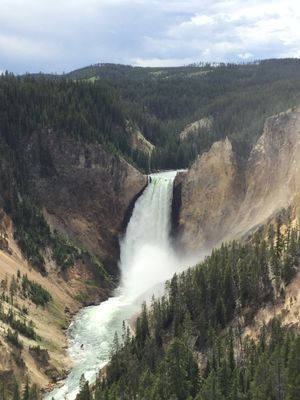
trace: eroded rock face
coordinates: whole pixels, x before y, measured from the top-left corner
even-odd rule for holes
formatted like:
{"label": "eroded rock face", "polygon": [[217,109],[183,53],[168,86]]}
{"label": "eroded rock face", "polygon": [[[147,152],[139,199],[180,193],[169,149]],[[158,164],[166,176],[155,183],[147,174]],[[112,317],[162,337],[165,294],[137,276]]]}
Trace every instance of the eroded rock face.
{"label": "eroded rock face", "polygon": [[205,117],[188,125],[180,132],[179,137],[181,141],[187,139],[187,138],[196,134],[202,129],[209,131],[212,127],[213,125],[213,121],[212,117]]}
{"label": "eroded rock face", "polygon": [[142,153],[147,157],[151,157],[152,153],[155,148],[155,146],[145,138],[140,130],[136,128],[128,128],[131,134],[131,146],[133,150],[138,151]]}
{"label": "eroded rock face", "polygon": [[216,244],[221,240],[231,239],[245,233],[263,222],[279,210],[295,203],[300,191],[300,109],[293,109],[267,119],[262,136],[252,150],[245,168],[240,168],[237,163],[229,140],[215,143],[209,151],[198,158],[185,176],[180,178],[181,182],[181,204],[178,221],[178,229],[181,237],[181,241],[186,249],[199,250]]}
{"label": "eroded rock face", "polygon": [[236,162],[230,141],[226,140],[214,143],[209,152],[205,153],[197,159],[185,176],[179,175],[175,182],[175,189],[182,180],[181,187],[181,205],[178,224],[182,242],[185,248],[190,249],[194,249],[211,245],[223,237],[227,231],[231,223],[233,215],[237,212],[243,191],[240,178],[237,172]]}
{"label": "eroded rock face", "polygon": [[53,227],[66,234],[78,245],[92,254],[96,255],[109,266],[115,268],[118,257],[118,236],[122,231],[122,224],[126,211],[137,196],[147,184],[147,177],[143,175],[123,159],[108,153],[98,144],[86,144],[65,136],[60,136],[50,130],[45,130],[34,135],[26,147],[24,164],[29,176],[28,184],[31,192],[35,194],[39,203],[43,208],[46,218]]}
{"label": "eroded rock face", "polygon": [[260,223],[281,208],[285,208],[292,204],[296,195],[300,189],[300,109],[294,109],[269,118],[267,120],[265,124],[264,131],[251,153],[247,164],[246,177],[247,192],[244,200],[234,221],[232,229],[235,232],[242,232]]}
{"label": "eroded rock face", "polygon": [[9,247],[7,231],[9,223],[9,221],[5,213],[0,208],[0,250],[2,251],[9,252]]}

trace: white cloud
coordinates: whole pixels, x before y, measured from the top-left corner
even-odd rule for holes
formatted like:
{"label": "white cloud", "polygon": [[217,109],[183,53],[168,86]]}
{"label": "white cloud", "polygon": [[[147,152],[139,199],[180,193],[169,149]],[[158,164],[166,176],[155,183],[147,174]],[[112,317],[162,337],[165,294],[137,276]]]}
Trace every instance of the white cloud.
{"label": "white cloud", "polygon": [[197,26],[195,27],[209,26],[215,24],[215,22],[214,18],[211,17],[206,15],[196,15],[192,17],[191,17],[190,21],[186,22],[183,23],[182,26]]}
{"label": "white cloud", "polygon": [[147,59],[137,58],[138,59],[133,59],[131,60],[131,64],[135,66],[148,67],[172,67],[180,65],[188,65],[194,62],[194,60],[190,58],[184,59],[178,58],[180,59],[173,59],[175,58],[167,59],[155,58],[151,59]]}
{"label": "white cloud", "polygon": [[55,43],[47,41],[42,41],[38,39],[29,38],[17,36],[6,35],[0,34],[0,53],[3,55],[7,54],[12,57],[22,57],[31,59],[42,60],[40,59],[48,60],[55,55],[61,54],[61,50],[59,45]]}
{"label": "white cloud", "polygon": [[248,60],[252,58],[253,58],[253,54],[248,52],[244,52],[246,53],[242,53],[238,54],[238,57],[243,60]]}
{"label": "white cloud", "polygon": [[295,0],[201,0],[59,0],[0,0],[0,60],[2,68],[22,73],[27,70],[62,71],[97,62],[111,62],[130,63],[142,65],[175,65],[201,61],[233,61],[273,57],[300,56],[300,3]]}
{"label": "white cloud", "polygon": [[[286,52],[289,47],[293,54],[298,54],[296,49],[300,49],[300,30],[298,29],[300,21],[300,5],[294,0],[283,2],[274,0],[272,1],[234,1],[216,2],[211,5],[206,4],[205,14],[195,14],[179,24],[169,27],[166,37],[157,39],[157,47],[160,41],[165,44],[171,43],[171,47],[164,52],[172,50],[176,41],[176,47],[182,50],[185,49],[185,55],[191,58],[193,49],[195,58],[200,54],[204,57],[204,61],[236,61],[240,59],[276,57],[280,57],[284,54],[290,54]],[[197,18],[201,21],[197,25]]]}

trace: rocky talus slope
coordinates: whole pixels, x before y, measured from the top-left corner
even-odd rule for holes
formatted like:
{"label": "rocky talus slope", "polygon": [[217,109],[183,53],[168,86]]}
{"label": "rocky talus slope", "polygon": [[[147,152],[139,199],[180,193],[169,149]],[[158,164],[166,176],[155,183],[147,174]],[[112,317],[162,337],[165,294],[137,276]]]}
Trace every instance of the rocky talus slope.
{"label": "rocky talus slope", "polygon": [[300,109],[291,109],[285,112],[271,117],[266,120],[263,133],[252,150],[245,166],[241,167],[236,158],[231,144],[228,139],[215,143],[208,152],[201,155],[187,172],[178,175],[175,182],[176,203],[180,206],[177,222],[177,231],[184,248],[195,251],[213,246],[221,240],[238,237],[262,223],[281,209],[291,205],[297,208],[300,189]]}

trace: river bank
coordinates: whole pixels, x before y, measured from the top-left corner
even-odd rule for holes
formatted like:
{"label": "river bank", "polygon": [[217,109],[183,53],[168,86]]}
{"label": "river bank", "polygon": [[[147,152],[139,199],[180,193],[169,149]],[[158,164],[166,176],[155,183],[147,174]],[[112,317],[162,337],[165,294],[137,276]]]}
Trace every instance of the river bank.
{"label": "river bank", "polygon": [[[86,304],[96,304],[107,299],[109,294],[107,289],[101,290],[92,279],[91,273],[80,260],[65,273],[61,273],[49,257],[47,261],[47,276],[43,276],[31,266],[23,256],[13,237],[13,226],[9,218],[5,216],[5,244],[0,251],[0,277],[2,296],[2,306],[5,312],[12,311],[19,321],[26,320],[34,329],[36,336],[35,341],[19,333],[19,341],[23,344],[20,352],[6,340],[7,332],[10,327],[6,321],[0,321],[0,370],[5,371],[20,382],[25,382],[28,376],[30,383],[35,383],[41,388],[42,392],[47,392],[58,386],[62,385],[63,380],[67,377],[73,365],[68,349],[69,344],[67,335],[67,331],[75,316]],[[34,304],[29,297],[22,294],[22,279],[25,275],[30,282],[38,284],[51,295],[51,301],[44,306]],[[11,291],[13,281],[17,282],[14,291],[13,300],[7,296]]]}

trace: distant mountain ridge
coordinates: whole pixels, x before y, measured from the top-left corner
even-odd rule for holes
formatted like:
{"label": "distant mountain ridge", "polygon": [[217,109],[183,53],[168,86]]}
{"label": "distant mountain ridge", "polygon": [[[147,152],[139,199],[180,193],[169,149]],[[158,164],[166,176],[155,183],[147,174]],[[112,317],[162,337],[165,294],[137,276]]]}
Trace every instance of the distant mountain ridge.
{"label": "distant mountain ridge", "polygon": [[[136,124],[146,139],[157,148],[152,156],[151,169],[168,168],[185,168],[194,161],[198,154],[208,150],[213,143],[228,136],[240,154],[247,158],[261,131],[266,118],[300,104],[300,59],[270,59],[247,64],[204,64],[179,67],[138,67],[114,64],[98,64],[89,66],[61,75],[53,75],[52,79],[58,79],[85,82],[95,86],[105,81],[107,85],[119,95],[124,117]],[[179,134],[189,125],[204,118],[212,118],[213,122],[210,128],[202,133],[201,138],[193,137],[181,143]],[[139,155],[135,155],[134,160],[139,165],[144,167],[149,164]],[[34,75],[40,78],[44,75]]]}

